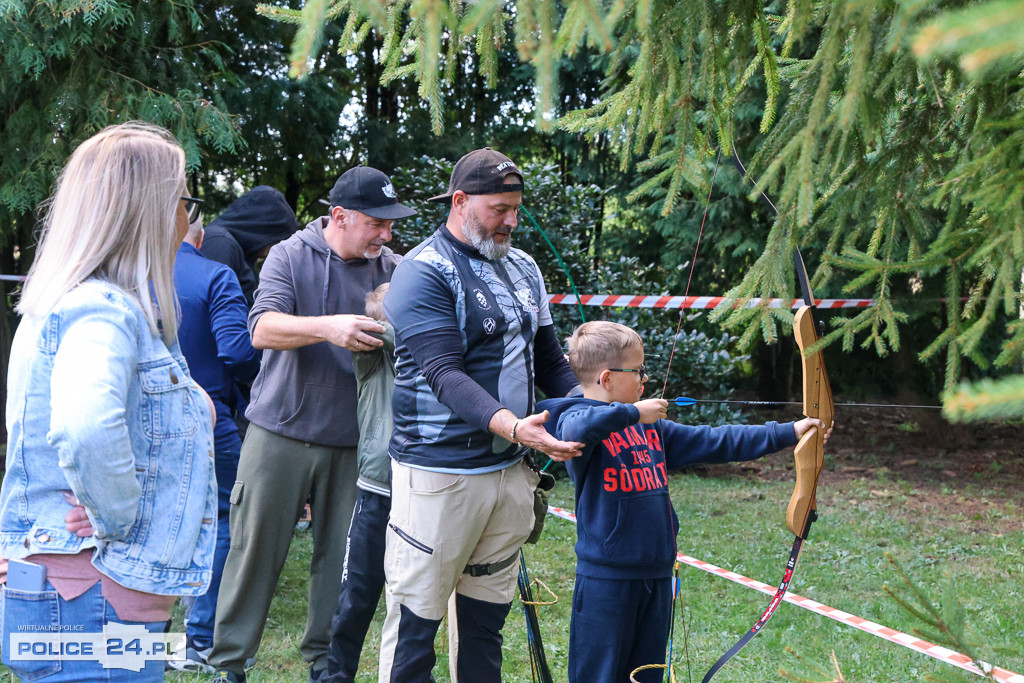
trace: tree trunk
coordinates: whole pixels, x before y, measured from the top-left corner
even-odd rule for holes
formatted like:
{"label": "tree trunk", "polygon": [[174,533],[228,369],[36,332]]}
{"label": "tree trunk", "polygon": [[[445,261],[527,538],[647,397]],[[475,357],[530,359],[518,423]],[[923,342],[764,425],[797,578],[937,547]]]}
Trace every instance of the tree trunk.
{"label": "tree trunk", "polygon": [[[291,207],[293,211],[297,211],[298,202],[302,188],[302,184],[291,167],[286,173],[286,183],[283,194],[284,194],[287,204]],[[312,211],[319,211],[319,207],[315,205]]]}
{"label": "tree trunk", "polygon": [[[12,339],[11,320],[13,312],[9,310],[8,302],[9,283],[0,281],[0,297],[2,297],[2,308],[0,318],[0,362],[0,399],[0,403],[6,410],[7,396],[7,385],[8,369]],[[6,419],[0,423],[0,443],[7,444]],[[0,463],[0,472],[5,468],[6,457]],[[11,272],[5,268],[3,273],[7,274]]]}
{"label": "tree trunk", "polygon": [[794,369],[799,367],[800,361],[793,338],[781,336],[776,344],[759,343],[754,354],[757,370],[757,388],[758,400],[769,401],[787,401],[793,396],[794,382]]}
{"label": "tree trunk", "polygon": [[[34,217],[30,214],[18,220],[13,231],[11,240],[6,249],[0,250],[0,273],[8,275],[25,273],[34,254],[33,228],[35,224]],[[0,285],[0,407],[6,410],[8,369],[13,335],[17,322],[13,309],[9,303],[11,299],[9,295],[17,289],[17,283],[2,281]],[[7,443],[6,422],[0,420],[0,443]],[[16,260],[14,256],[16,248],[21,256]],[[0,464],[0,471],[3,470],[5,459]]]}
{"label": "tree trunk", "polygon": [[371,120],[379,118],[379,76],[376,67],[374,52],[378,46],[379,40],[374,32],[363,42],[364,48],[363,65],[365,95],[364,104],[364,115]]}

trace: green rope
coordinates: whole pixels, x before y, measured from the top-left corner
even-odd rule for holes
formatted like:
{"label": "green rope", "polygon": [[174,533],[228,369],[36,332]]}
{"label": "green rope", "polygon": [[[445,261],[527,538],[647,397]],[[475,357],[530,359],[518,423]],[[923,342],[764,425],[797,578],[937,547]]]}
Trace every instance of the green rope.
{"label": "green rope", "polygon": [[586,319],[580,297],[573,278],[567,266],[556,248],[546,233],[540,226],[524,205],[519,207],[523,213],[540,233],[548,245],[567,276],[571,288],[576,298],[576,301],[582,322],[586,323]]}
{"label": "green rope", "polygon": [[[582,322],[587,323],[584,311],[576,285],[570,271],[556,248],[544,230],[539,225],[535,219],[525,207],[521,205],[520,209],[533,225],[538,230],[557,259],[568,279],[571,288],[576,298],[576,301]],[[555,460],[549,458],[548,462],[540,469],[545,472]]]}

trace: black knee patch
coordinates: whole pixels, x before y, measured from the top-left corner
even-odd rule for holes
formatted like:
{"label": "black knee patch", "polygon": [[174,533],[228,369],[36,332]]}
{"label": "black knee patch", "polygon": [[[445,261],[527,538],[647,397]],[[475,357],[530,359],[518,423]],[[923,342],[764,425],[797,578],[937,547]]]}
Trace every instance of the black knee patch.
{"label": "black knee patch", "polygon": [[432,680],[431,672],[436,660],[434,649],[434,639],[442,620],[425,619],[416,615],[406,605],[401,605],[398,636],[391,673],[391,680],[427,683]]}
{"label": "black knee patch", "polygon": [[501,630],[510,610],[511,603],[491,603],[456,593],[457,622],[459,647],[457,667],[459,680],[465,682],[499,682],[501,678],[502,652],[502,637]]}

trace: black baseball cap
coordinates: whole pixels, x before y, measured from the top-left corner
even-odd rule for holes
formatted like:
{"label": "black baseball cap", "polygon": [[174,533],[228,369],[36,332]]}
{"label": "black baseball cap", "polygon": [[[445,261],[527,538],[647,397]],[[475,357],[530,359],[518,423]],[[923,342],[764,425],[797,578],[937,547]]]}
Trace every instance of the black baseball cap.
{"label": "black baseball cap", "polygon": [[[427,201],[436,202],[448,202],[454,193],[460,190],[469,195],[480,195],[519,191],[524,189],[523,176],[513,161],[503,154],[488,147],[475,150],[463,156],[456,164],[451,175],[448,191],[444,194],[432,197]],[[518,175],[520,183],[515,184],[504,184],[505,178],[510,175]]]}
{"label": "black baseball cap", "polygon": [[379,170],[370,167],[358,166],[343,173],[330,192],[329,197],[331,207],[338,206],[357,211],[377,219],[392,220],[412,216],[419,212],[398,202],[397,195],[388,176]]}

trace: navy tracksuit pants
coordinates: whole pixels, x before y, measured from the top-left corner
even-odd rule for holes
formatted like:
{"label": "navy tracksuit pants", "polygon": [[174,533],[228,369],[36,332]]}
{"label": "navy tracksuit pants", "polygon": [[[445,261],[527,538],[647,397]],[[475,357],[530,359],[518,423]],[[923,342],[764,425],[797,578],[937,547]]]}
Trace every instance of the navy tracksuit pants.
{"label": "navy tracksuit pants", "polygon": [[[577,574],[572,607],[568,661],[569,683],[627,683],[633,670],[647,664],[664,664],[671,621],[672,579],[598,579]],[[636,679],[642,683],[662,683],[664,669],[649,669],[637,674]]]}
{"label": "navy tracksuit pants", "polygon": [[332,683],[350,683],[354,680],[366,634],[373,617],[385,583],[384,561],[386,530],[391,507],[390,497],[359,489],[349,528],[344,572],[337,606],[332,619],[332,634],[327,657],[327,682]]}
{"label": "navy tracksuit pants", "polygon": [[218,526],[210,585],[206,593],[196,597],[185,618],[186,632],[197,650],[208,650],[213,644],[215,616],[220,585],[224,567],[230,547],[230,495],[236,479],[241,447],[241,441],[229,446],[215,449],[215,469],[218,486]]}

